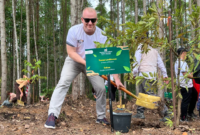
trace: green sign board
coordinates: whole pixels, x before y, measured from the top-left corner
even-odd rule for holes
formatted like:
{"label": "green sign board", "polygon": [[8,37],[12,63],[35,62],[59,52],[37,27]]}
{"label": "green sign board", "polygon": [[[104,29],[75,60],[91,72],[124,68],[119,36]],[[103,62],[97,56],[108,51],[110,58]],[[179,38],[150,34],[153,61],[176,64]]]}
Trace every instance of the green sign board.
{"label": "green sign board", "polygon": [[98,75],[116,74],[125,73],[130,73],[130,65],[129,50],[127,46],[118,46],[118,47],[100,48],[91,49],[87,49],[85,50],[86,62],[86,68],[87,76]]}

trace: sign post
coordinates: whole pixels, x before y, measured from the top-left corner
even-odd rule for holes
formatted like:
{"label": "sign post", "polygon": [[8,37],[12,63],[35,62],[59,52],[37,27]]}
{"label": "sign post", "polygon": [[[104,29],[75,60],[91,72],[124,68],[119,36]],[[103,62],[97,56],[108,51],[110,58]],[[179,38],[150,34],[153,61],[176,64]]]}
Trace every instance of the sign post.
{"label": "sign post", "polygon": [[113,112],[112,108],[111,91],[110,74],[117,74],[126,73],[130,73],[130,65],[129,50],[127,46],[117,46],[119,47],[100,48],[91,49],[87,49],[85,50],[86,60],[86,70],[87,76],[104,75],[108,75],[108,83],[109,97],[110,115],[111,126],[111,130],[113,133]]}

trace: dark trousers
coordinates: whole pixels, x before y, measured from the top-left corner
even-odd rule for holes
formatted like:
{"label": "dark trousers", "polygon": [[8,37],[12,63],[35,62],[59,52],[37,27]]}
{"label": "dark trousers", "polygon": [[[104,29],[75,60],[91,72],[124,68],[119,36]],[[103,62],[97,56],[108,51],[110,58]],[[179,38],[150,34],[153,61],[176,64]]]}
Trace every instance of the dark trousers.
{"label": "dark trousers", "polygon": [[188,114],[192,114],[194,110],[196,105],[197,99],[198,94],[195,88],[194,87],[192,88],[191,99],[189,107]]}
{"label": "dark trousers", "polygon": [[193,113],[194,108],[195,108],[197,97],[197,93],[194,87],[190,88],[189,87],[187,92],[186,88],[181,87],[181,91],[180,89],[182,97],[181,110],[181,119],[185,119],[187,116],[187,111],[189,114]]}
{"label": "dark trousers", "polygon": [[[20,95],[21,93],[18,87],[19,87],[19,84],[17,83],[15,83],[16,96],[19,101],[20,99]],[[27,102],[27,98],[26,95],[25,90],[22,89],[24,88],[21,88],[23,93],[23,95],[21,99],[21,102],[22,100],[25,104]]]}
{"label": "dark trousers", "polygon": [[117,86],[116,88],[115,86],[111,84],[111,100],[114,101],[115,101],[116,95]]}

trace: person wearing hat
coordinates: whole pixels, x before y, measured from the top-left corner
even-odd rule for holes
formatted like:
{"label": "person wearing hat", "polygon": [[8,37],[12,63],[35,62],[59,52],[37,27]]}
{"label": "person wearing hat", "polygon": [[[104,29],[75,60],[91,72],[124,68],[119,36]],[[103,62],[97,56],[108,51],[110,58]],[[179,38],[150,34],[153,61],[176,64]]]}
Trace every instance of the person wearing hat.
{"label": "person wearing hat", "polygon": [[[187,121],[187,117],[193,117],[193,118],[197,117],[194,113],[193,111],[195,107],[197,97],[197,93],[194,87],[193,86],[192,77],[193,79],[193,74],[192,72],[190,73],[189,68],[186,61],[187,51],[185,48],[179,48],[177,51],[178,54],[180,58],[180,65],[179,67],[179,62],[178,58],[174,65],[176,78],[178,78],[178,69],[180,68],[179,80],[180,82],[180,91],[182,96],[181,109],[181,116],[180,121]],[[189,74],[188,73],[187,77],[184,77],[188,72]],[[177,82],[178,84],[178,79]]]}
{"label": "person wearing hat", "polygon": [[[156,79],[156,77],[155,76],[151,76],[151,74],[156,74],[157,72],[157,67],[160,69],[164,78],[168,78],[166,69],[161,57],[160,56],[157,50],[153,48],[150,46],[148,46],[149,51],[147,53],[143,53],[141,49],[143,45],[139,45],[135,53],[136,62],[133,65],[133,74],[135,78],[139,72],[139,76],[143,76],[144,72],[145,73],[149,76],[144,76],[144,78],[142,82],[139,86],[139,92],[142,93],[150,95],[156,95],[154,90],[158,89],[157,88],[157,83],[155,83]],[[135,118],[145,119],[144,112],[145,108],[140,106],[138,106],[137,109],[137,114],[132,117]],[[166,116],[168,115],[168,109],[166,105],[164,105],[164,110],[162,110],[163,115]],[[148,31],[146,34],[146,35],[148,39]],[[166,83],[168,83],[168,81],[163,81]]]}

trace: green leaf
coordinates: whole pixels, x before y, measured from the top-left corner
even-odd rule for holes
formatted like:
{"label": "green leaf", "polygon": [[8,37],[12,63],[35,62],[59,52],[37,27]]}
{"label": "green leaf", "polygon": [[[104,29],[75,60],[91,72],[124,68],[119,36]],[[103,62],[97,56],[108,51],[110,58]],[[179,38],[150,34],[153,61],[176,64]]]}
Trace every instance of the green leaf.
{"label": "green leaf", "polygon": [[147,73],[142,72],[142,75],[145,77],[149,77]]}
{"label": "green leaf", "polygon": [[138,85],[138,83],[142,80],[140,79],[136,81],[136,85]]}
{"label": "green leaf", "polygon": [[120,50],[116,53],[116,57],[117,56],[121,55],[122,50]]}
{"label": "green leaf", "polygon": [[90,65],[87,69],[88,71],[90,69]]}
{"label": "green leaf", "polygon": [[152,78],[153,76],[153,75],[150,71],[149,73]]}
{"label": "green leaf", "polygon": [[135,77],[136,81],[138,79],[144,79],[144,77],[142,76],[137,76]]}
{"label": "green leaf", "polygon": [[125,70],[129,72],[130,70],[130,68],[126,66],[123,66]]}
{"label": "green leaf", "polygon": [[97,55],[93,54],[94,57],[97,57]]}
{"label": "green leaf", "polygon": [[182,97],[181,93],[178,93],[179,98],[183,99],[182,98]]}

